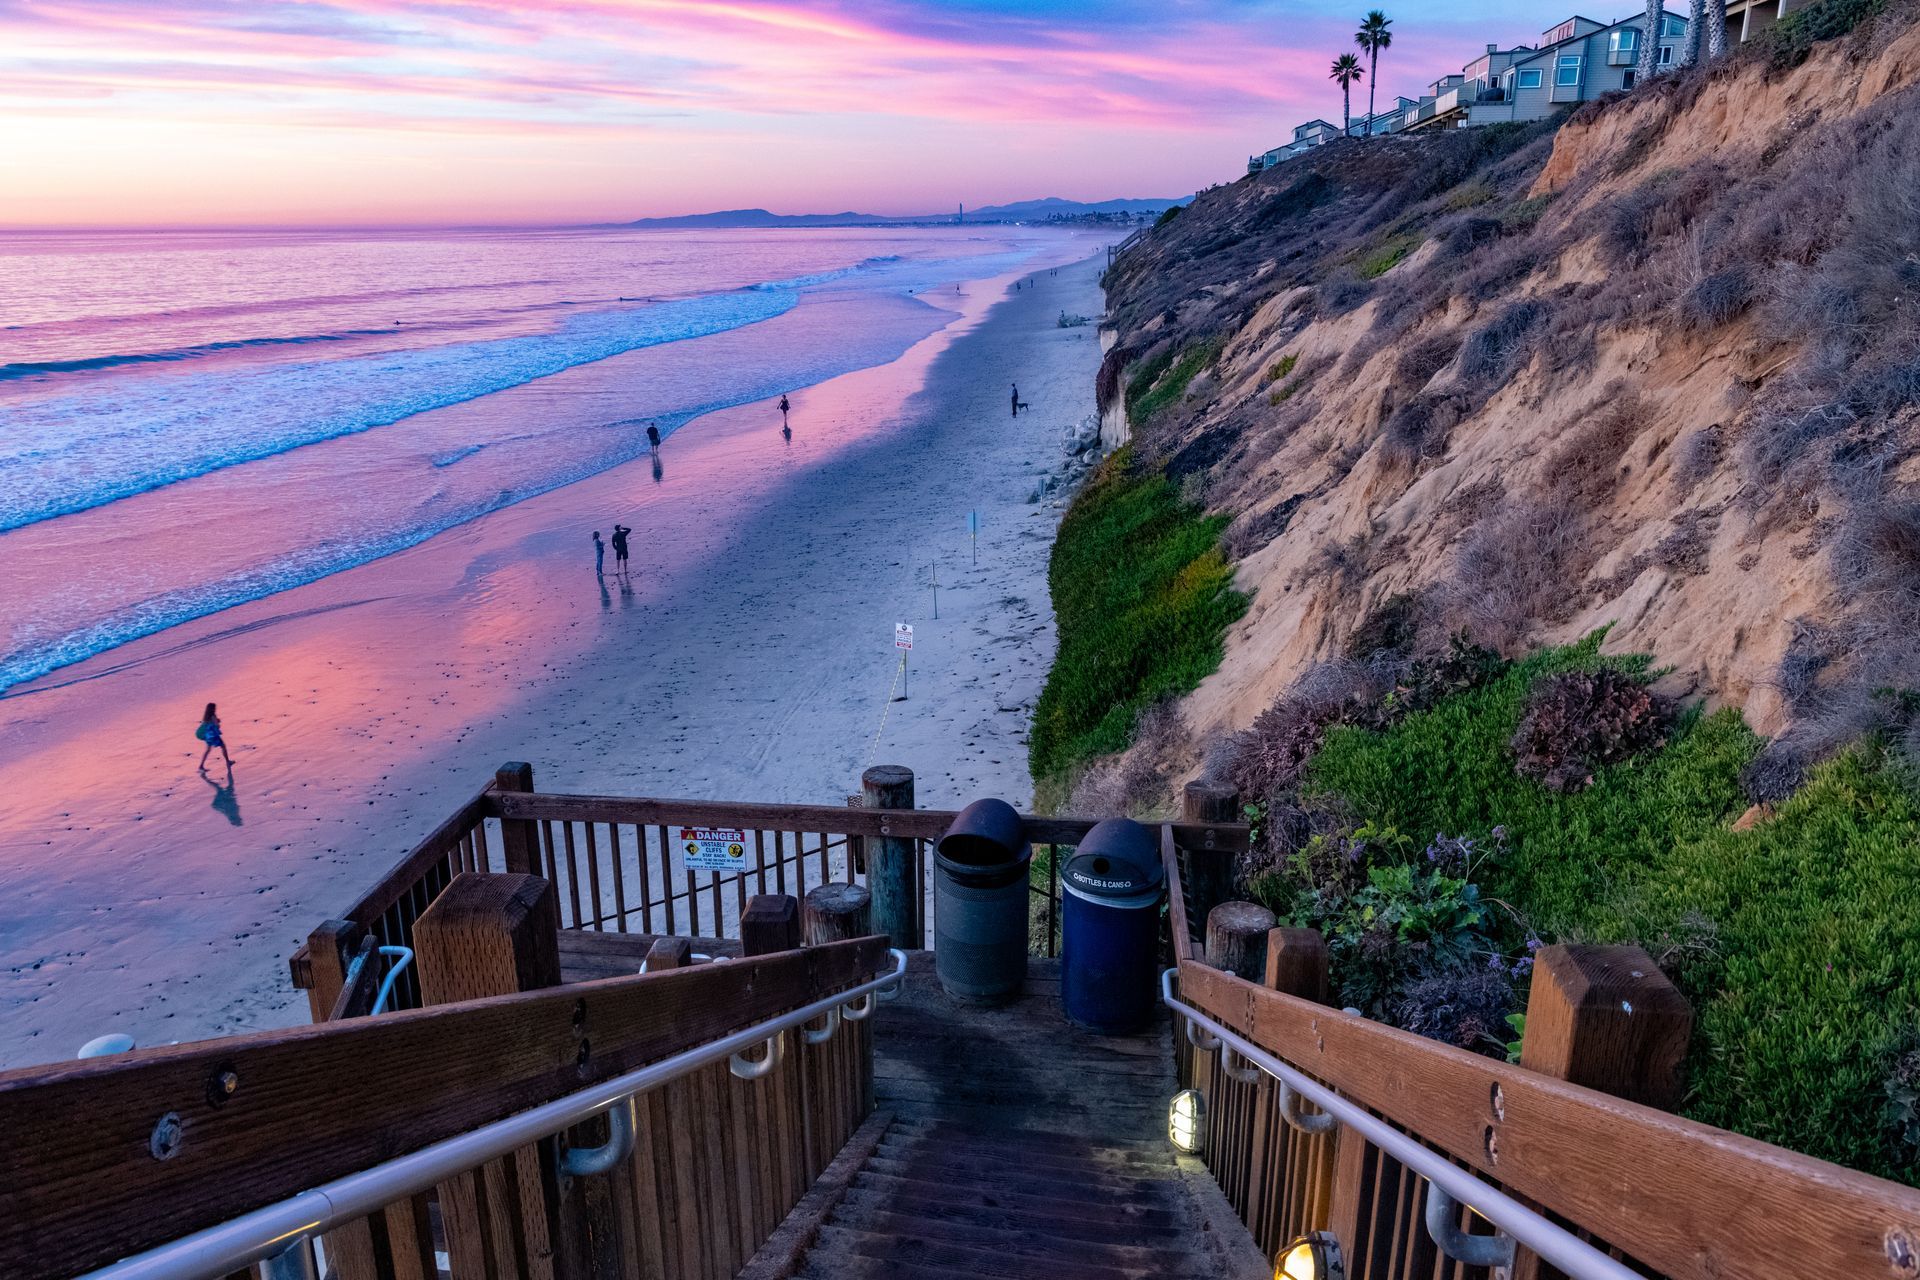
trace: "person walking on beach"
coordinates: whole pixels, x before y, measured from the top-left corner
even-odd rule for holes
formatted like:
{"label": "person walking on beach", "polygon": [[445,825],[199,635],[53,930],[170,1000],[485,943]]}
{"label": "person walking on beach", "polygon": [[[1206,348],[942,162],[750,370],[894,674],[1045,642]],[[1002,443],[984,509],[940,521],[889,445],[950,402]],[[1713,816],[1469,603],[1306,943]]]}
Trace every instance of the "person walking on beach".
{"label": "person walking on beach", "polygon": [[1018,413],[1021,407],[1017,384],[1013,384],[1011,396],[1012,410],[1012,415],[1017,418]]}
{"label": "person walking on beach", "polygon": [[647,428],[647,433],[651,451],[657,452],[659,448],[661,439],[657,426],[650,422]]}
{"label": "person walking on beach", "polygon": [[632,531],[630,528],[616,523],[613,530],[611,541],[616,558],[616,573],[622,575],[627,574],[629,557],[628,536]]}
{"label": "person walking on beach", "polygon": [[592,535],[595,556],[596,576],[602,576],[604,571],[604,564],[605,544],[599,531],[595,530]]}
{"label": "person walking on beach", "polygon": [[201,721],[194,735],[206,745],[199,767],[204,770],[211,753],[216,747],[220,750],[229,772],[232,768],[232,761],[222,734],[215,703],[209,702],[205,708]]}
{"label": "person walking on beach", "polygon": [[783,431],[788,430],[788,418],[790,407],[790,403],[787,395],[783,393],[779,402],[778,407],[782,415],[783,425]]}

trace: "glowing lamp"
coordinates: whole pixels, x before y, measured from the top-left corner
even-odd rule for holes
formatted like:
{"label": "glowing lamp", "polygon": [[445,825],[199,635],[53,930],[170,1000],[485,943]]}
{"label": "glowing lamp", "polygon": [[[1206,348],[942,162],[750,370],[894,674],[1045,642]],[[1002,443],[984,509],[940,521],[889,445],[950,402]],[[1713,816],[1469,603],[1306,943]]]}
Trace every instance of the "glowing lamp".
{"label": "glowing lamp", "polygon": [[1176,1094],[1170,1102],[1168,1120],[1168,1133],[1171,1143],[1181,1152],[1190,1155],[1198,1155],[1204,1150],[1206,1143],[1207,1112],[1204,1096],[1196,1089],[1186,1089]]}
{"label": "glowing lamp", "polygon": [[1330,1233],[1316,1232],[1296,1239],[1276,1257],[1274,1280],[1345,1280],[1345,1274],[1337,1241]]}

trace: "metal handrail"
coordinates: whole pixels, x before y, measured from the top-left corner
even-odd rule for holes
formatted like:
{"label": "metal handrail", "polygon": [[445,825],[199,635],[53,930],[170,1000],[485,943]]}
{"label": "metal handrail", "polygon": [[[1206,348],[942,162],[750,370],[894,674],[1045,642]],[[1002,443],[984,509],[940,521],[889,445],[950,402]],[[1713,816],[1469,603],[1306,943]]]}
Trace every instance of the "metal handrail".
{"label": "metal handrail", "polygon": [[1162,998],[1169,1009],[1211,1032],[1243,1059],[1261,1068],[1416,1174],[1453,1200],[1465,1205],[1573,1280],[1643,1280],[1639,1273],[1613,1259],[1494,1186],[1477,1177],[1293,1067],[1176,996],[1172,988],[1178,970],[1168,969],[1162,975]]}
{"label": "metal handrail", "polygon": [[90,1272],[81,1280],[205,1280],[225,1276],[266,1258],[280,1255],[332,1229],[590,1119],[634,1095],[654,1089],[850,1003],[902,982],[908,965],[904,952],[892,949],[893,967],[889,972],[737,1032],[520,1113],[372,1167]]}

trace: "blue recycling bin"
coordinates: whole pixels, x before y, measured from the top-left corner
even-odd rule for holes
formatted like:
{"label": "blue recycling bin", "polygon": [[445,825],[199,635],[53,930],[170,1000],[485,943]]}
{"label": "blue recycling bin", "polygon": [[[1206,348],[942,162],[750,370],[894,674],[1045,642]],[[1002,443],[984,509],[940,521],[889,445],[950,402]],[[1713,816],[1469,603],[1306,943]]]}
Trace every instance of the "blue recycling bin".
{"label": "blue recycling bin", "polygon": [[1150,829],[1128,819],[1118,818],[1100,822],[1087,833],[1062,871],[1062,997],[1065,1014],[1072,1023],[1100,1034],[1121,1035],[1139,1031],[1152,1020],[1156,1009],[1159,950],[1159,917],[1165,879],[1157,842]]}

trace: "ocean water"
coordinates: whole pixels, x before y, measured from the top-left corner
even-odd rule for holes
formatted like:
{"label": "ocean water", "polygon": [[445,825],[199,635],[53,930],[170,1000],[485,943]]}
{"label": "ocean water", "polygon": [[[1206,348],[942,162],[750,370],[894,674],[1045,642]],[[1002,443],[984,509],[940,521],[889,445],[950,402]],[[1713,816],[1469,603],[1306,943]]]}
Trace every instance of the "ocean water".
{"label": "ocean water", "polygon": [[0,235],[0,691],[149,634],[395,552],[480,515],[642,455],[649,422],[665,437],[708,410],[753,401],[894,358],[953,317],[940,298],[975,281],[1085,257],[1096,244],[1047,229],[953,227],[782,231],[555,231],[379,234],[189,233]]}

